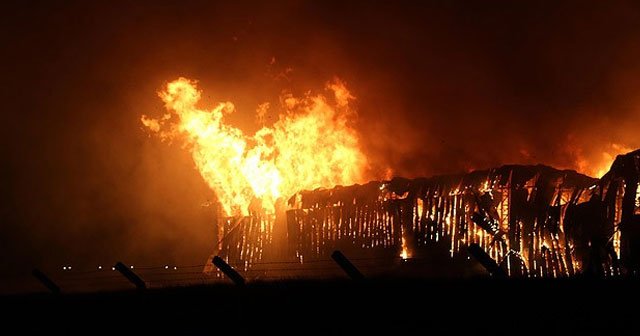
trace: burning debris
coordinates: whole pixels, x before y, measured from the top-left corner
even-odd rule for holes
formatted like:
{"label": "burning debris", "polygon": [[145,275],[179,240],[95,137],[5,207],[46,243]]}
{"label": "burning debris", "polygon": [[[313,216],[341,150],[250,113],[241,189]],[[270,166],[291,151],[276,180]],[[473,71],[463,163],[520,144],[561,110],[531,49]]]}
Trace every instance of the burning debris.
{"label": "burning debris", "polygon": [[[640,150],[616,158],[610,170],[599,180],[568,170],[559,170],[542,165],[534,166],[509,165],[494,169],[478,171],[463,175],[451,175],[409,180],[401,178],[352,186],[299,192],[289,199],[285,225],[280,214],[266,221],[255,216],[244,217],[233,227],[227,218],[220,231],[226,236],[236,234],[219,249],[218,253],[229,260],[250,267],[252,263],[270,258],[263,251],[280,249],[279,256],[295,257],[300,263],[327,258],[336,249],[355,255],[393,255],[407,258],[414,254],[425,254],[433,243],[447,243],[451,257],[466,252],[469,247],[480,248],[511,277],[563,277],[587,274],[598,276],[614,276],[637,272],[639,265],[638,248],[633,245],[640,241],[640,185]],[[273,228],[267,231],[258,231],[255,221],[262,221],[262,226]],[[274,244],[277,229],[286,225],[286,229]]]}

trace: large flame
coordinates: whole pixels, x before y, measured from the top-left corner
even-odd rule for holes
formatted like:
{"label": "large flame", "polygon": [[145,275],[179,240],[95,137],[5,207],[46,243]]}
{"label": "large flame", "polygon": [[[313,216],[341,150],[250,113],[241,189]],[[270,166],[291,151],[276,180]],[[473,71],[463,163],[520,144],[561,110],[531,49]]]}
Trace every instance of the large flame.
{"label": "large flame", "polygon": [[[215,192],[227,215],[248,215],[250,204],[257,204],[261,209],[273,213],[277,198],[289,197],[299,190],[357,183],[362,181],[366,160],[359,147],[357,134],[348,123],[354,113],[349,107],[349,102],[354,99],[343,82],[337,79],[327,84],[327,88],[334,96],[328,98],[319,94],[298,98],[289,94],[282,97],[283,112],[271,127],[264,127],[251,136],[245,135],[243,131],[225,123],[224,116],[236,110],[231,102],[219,103],[209,111],[196,106],[201,99],[201,92],[193,80],[180,78],[169,83],[159,94],[168,112],[159,118],[150,118],[143,115],[141,121],[150,130],[164,139],[182,138],[191,152],[197,168],[206,182]],[[258,119],[263,117],[269,104],[261,104],[258,109]]]}
{"label": "large flame", "polygon": [[586,158],[582,155],[578,155],[576,161],[577,171],[593,177],[600,178],[608,172],[617,155],[625,154],[634,150],[632,148],[622,144],[611,143],[606,145],[591,158]]}

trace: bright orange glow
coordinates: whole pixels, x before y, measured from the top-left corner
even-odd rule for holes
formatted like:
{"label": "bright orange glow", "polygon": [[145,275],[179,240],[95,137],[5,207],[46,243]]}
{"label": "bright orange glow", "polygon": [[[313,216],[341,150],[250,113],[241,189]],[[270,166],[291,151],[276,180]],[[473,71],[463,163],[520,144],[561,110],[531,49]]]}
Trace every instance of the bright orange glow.
{"label": "bright orange glow", "polygon": [[[236,110],[231,102],[221,102],[209,110],[197,108],[202,94],[193,80],[180,78],[169,83],[159,94],[168,112],[158,119],[142,116],[141,121],[149,130],[168,140],[178,138],[183,140],[191,152],[197,168],[209,187],[214,190],[227,215],[248,215],[249,205],[273,214],[276,200],[281,197],[287,198],[300,190],[351,184],[362,182],[367,160],[360,149],[357,134],[348,123],[355,112],[350,109],[349,102],[355,99],[347,89],[344,83],[337,79],[327,84],[327,88],[334,96],[310,95],[300,98],[289,95],[281,97],[283,111],[273,126],[265,126],[250,137],[241,130],[225,123],[225,116]],[[269,104],[260,104],[257,119],[262,122]]]}
{"label": "bright orange glow", "polygon": [[402,250],[400,256],[403,260],[410,258],[410,256],[408,248],[404,237],[402,237]]}
{"label": "bright orange glow", "polygon": [[617,155],[624,154],[633,151],[633,149],[624,145],[612,143],[601,151],[600,156],[592,160],[581,158],[577,161],[578,171],[580,172],[593,177],[600,178],[608,172]]}

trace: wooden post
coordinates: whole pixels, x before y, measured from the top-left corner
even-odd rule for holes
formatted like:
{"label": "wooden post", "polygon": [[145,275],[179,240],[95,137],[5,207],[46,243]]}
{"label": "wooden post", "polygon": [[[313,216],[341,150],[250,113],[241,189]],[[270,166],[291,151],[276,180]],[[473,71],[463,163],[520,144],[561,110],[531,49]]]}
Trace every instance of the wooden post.
{"label": "wooden post", "polygon": [[331,257],[345,272],[351,279],[356,280],[363,280],[364,278],[363,274],[343,255],[340,251],[337,250],[332,253]]}
{"label": "wooden post", "polygon": [[33,276],[37,279],[54,294],[59,294],[61,291],[59,287],[48,277],[42,272],[38,269],[34,269],[32,273]]}
{"label": "wooden post", "polygon": [[136,288],[142,290],[142,289],[146,289],[146,284],[138,275],[134,273],[131,269],[121,262],[119,262],[115,265],[115,269],[121,273],[126,279],[136,286]]}
{"label": "wooden post", "polygon": [[237,285],[242,287],[245,283],[245,279],[236,271],[221,258],[219,256],[215,256],[212,261],[215,266],[233,281]]}

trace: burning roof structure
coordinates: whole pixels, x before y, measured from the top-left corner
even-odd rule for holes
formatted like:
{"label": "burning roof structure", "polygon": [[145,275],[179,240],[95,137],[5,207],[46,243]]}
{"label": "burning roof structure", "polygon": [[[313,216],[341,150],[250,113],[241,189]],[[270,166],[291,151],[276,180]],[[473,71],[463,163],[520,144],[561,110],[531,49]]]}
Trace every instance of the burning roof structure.
{"label": "burning roof structure", "polygon": [[[463,174],[413,179],[397,178],[363,184],[368,163],[353,124],[356,114],[350,102],[355,99],[344,82],[336,78],[326,84],[325,93],[297,97],[283,92],[277,121],[251,134],[227,123],[225,118],[236,110],[232,102],[220,102],[210,109],[200,107],[202,92],[194,80],[179,78],[167,84],[159,94],[166,108],[165,114],[155,117],[141,116],[141,123],[152,133],[167,141],[180,140],[191,153],[196,167],[217,198],[215,254],[246,270],[256,264],[281,260],[299,264],[326,259],[338,248],[350,256],[370,256],[408,259],[423,256],[435,247],[446,249],[451,258],[469,252],[488,268],[513,277],[562,277],[586,274],[613,276],[635,272],[638,267],[638,203],[639,150],[618,156],[607,173],[598,180],[570,170],[558,170],[544,165],[532,166],[510,165]],[[258,107],[258,119],[263,119],[270,105],[265,103]]]}
{"label": "burning roof structure", "polygon": [[466,253],[470,246],[482,249],[509,277],[567,277],[582,274],[601,276],[616,276],[637,272],[640,237],[640,185],[640,149],[616,158],[610,170],[599,180],[569,170],[559,170],[543,165],[532,166],[510,165],[463,174],[413,179],[395,178],[388,181],[374,181],[366,184],[298,192],[284,204],[277,204],[274,216],[255,211],[244,217],[228,217],[221,215],[217,222],[219,243],[215,253],[235,264],[250,269],[253,264],[276,259],[293,259],[300,263],[327,258],[337,249],[356,256],[392,255],[404,259],[427,253],[433,244],[446,245],[451,257]]}

